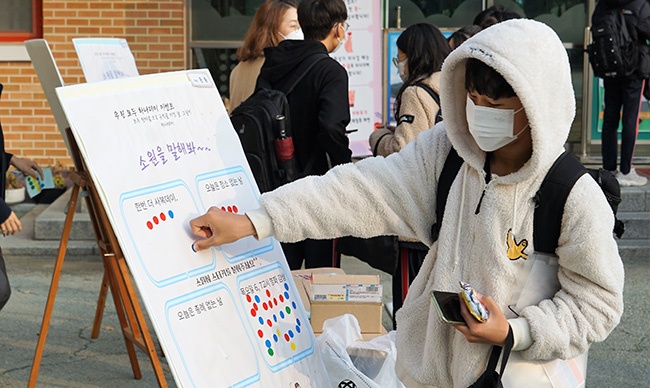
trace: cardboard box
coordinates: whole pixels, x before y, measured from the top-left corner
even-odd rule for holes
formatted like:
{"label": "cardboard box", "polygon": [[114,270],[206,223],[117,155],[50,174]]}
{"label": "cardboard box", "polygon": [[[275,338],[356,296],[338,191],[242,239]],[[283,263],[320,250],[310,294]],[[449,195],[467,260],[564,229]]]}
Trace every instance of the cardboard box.
{"label": "cardboard box", "polygon": [[[298,270],[292,271],[295,283],[306,311],[310,319],[312,328],[316,334],[322,333],[323,322],[327,319],[348,313],[355,315],[361,328],[362,336],[370,338],[387,333],[382,324],[382,306],[381,299],[377,302],[325,301],[315,301],[311,295],[314,278],[317,285],[325,285],[333,282],[339,286],[349,284],[351,279],[361,280],[361,284],[366,283],[381,286],[378,276],[374,275],[347,275],[340,268],[317,268],[319,269]],[[382,291],[380,286],[378,290],[380,297]]]}
{"label": "cardboard box", "polygon": [[310,296],[312,301],[321,302],[351,302],[374,303],[382,303],[383,288],[378,275],[350,275],[314,273],[311,279],[311,283]]}

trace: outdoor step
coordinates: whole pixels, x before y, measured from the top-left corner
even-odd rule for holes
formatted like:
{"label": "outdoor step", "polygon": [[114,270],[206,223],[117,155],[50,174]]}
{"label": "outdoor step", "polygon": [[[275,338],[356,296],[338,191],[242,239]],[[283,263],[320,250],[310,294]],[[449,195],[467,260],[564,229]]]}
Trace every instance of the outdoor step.
{"label": "outdoor step", "polygon": [[623,239],[621,240],[617,240],[620,255],[623,259],[628,260],[642,260],[647,263],[649,257],[648,253],[650,252],[650,239]]}
{"label": "outdoor step", "polygon": [[641,187],[621,187],[621,193],[622,201],[618,209],[619,212],[637,212],[650,211],[650,185],[646,185]]}
{"label": "outdoor step", "polygon": [[[68,204],[73,190],[69,189],[58,198],[41,213],[36,217],[34,225],[34,240],[60,240],[64,226]],[[94,230],[88,213],[85,205],[85,201],[80,196],[79,205],[74,216],[70,236],[70,240],[95,240]]]}
{"label": "outdoor step", "polygon": [[625,226],[625,232],[622,238],[623,240],[634,239],[650,239],[650,212],[618,212],[618,218],[624,222]]}

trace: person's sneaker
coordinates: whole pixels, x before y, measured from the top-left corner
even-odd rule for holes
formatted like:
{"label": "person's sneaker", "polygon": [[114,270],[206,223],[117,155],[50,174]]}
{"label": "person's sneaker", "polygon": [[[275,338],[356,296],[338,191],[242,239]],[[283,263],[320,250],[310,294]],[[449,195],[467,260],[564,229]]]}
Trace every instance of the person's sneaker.
{"label": "person's sneaker", "polygon": [[620,186],[644,186],[647,182],[647,178],[637,174],[633,167],[628,174],[622,174],[621,172],[617,172],[616,177],[619,182]]}

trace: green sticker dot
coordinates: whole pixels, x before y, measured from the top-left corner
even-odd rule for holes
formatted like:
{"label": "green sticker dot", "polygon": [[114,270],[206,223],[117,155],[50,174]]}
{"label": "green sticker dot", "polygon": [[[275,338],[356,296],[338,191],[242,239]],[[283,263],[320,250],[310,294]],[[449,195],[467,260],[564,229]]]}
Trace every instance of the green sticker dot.
{"label": "green sticker dot", "polygon": [[288,313],[286,314],[291,314],[291,308],[287,306],[285,309],[285,311]]}
{"label": "green sticker dot", "polygon": [[273,349],[269,348],[268,350],[268,354],[271,356],[275,355],[274,354],[274,353]]}

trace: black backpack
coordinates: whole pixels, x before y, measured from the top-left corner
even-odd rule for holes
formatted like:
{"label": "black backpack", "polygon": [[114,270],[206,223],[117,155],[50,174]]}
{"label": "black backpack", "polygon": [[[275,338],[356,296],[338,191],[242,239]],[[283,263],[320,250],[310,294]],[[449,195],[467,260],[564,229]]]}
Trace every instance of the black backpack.
{"label": "black backpack", "polygon": [[[614,232],[619,239],[625,231],[623,222],[615,217],[621,200],[620,187],[618,181],[612,173],[603,169],[586,169],[578,159],[566,150],[556,160],[548,172],[533,199],[536,204],[534,215],[533,241],[535,251],[543,253],[555,254],[561,229],[561,222],[566,200],[576,181],[583,175],[587,173],[595,179],[601,188],[615,216]],[[432,234],[433,242],[437,240],[450,188],[460,168],[464,161],[452,146],[443,167],[437,188],[436,209],[436,222],[432,227]]]}
{"label": "black backpack", "polygon": [[436,124],[443,120],[442,114],[442,111],[440,99],[439,95],[432,88],[427,85],[423,83],[417,83],[414,85],[420,87],[423,89],[429,94],[436,103],[438,105],[439,109],[436,115],[434,124]]}
{"label": "black backpack", "polygon": [[611,8],[603,7],[600,11],[594,12],[592,19],[591,33],[593,42],[587,46],[587,50],[589,61],[596,76],[602,78],[613,78],[624,77],[632,74],[636,69],[638,62],[638,48],[631,36],[625,20],[624,13],[630,11],[617,8]]}
{"label": "black backpack", "polygon": [[291,138],[292,134],[290,123],[290,111],[287,97],[310,70],[315,66],[317,62],[330,56],[324,53],[318,53],[307,57],[298,67],[292,76],[293,78],[289,88],[285,91],[273,89],[268,81],[260,76],[254,93],[234,110],[230,117],[233,126],[239,137],[247,160],[259,189],[263,193],[271,190],[304,176],[311,168],[315,159],[310,160],[302,171],[289,170],[276,158],[275,141],[281,138],[280,129],[284,125],[285,136]]}

